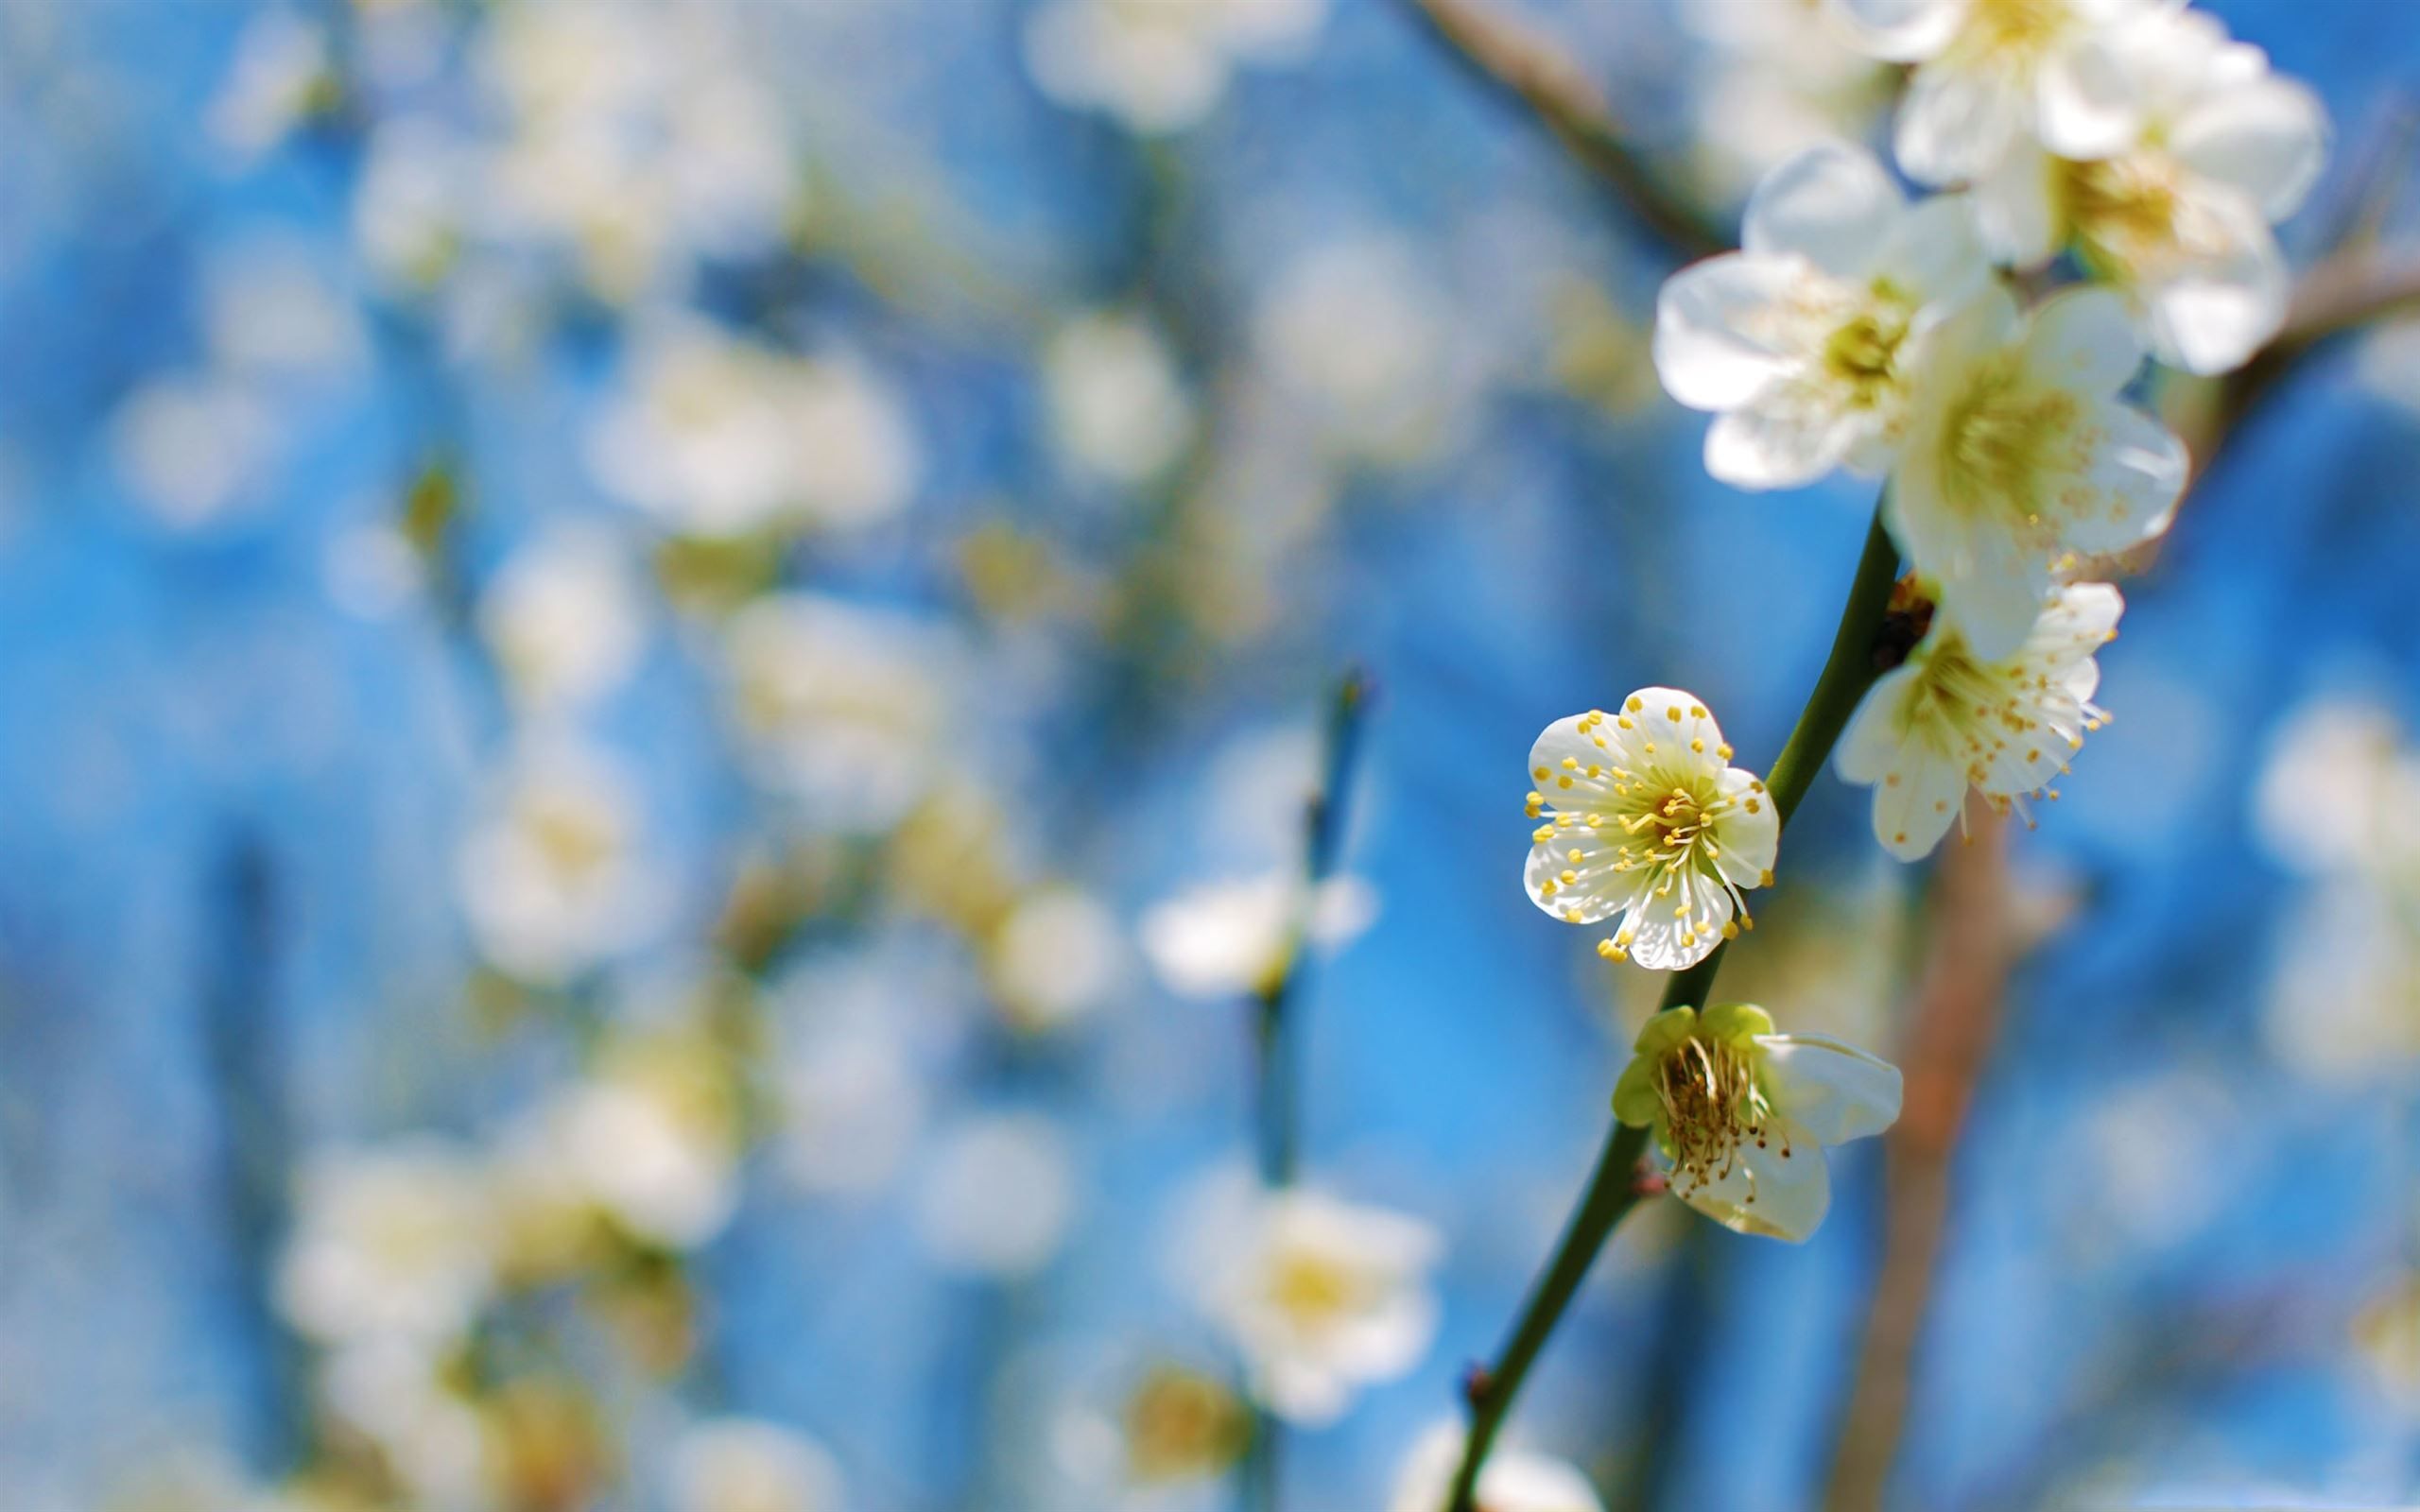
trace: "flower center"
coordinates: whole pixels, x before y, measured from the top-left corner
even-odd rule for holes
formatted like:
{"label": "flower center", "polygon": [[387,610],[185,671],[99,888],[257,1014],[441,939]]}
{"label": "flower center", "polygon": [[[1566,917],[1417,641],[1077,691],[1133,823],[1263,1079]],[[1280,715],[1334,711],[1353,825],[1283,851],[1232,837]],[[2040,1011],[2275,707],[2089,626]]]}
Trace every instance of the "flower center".
{"label": "flower center", "polygon": [[1769,1132],[1773,1113],[1756,1074],[1754,1054],[1732,1041],[1693,1037],[1670,1050],[1657,1066],[1655,1087],[1668,1129],[1675,1188],[1683,1196],[1733,1174],[1741,1143],[1752,1141],[1760,1149],[1778,1137],[1784,1160],[1792,1154],[1787,1139],[1776,1128]]}
{"label": "flower center", "polygon": [[1822,360],[1825,373],[1846,392],[1852,408],[1874,409],[1893,391],[1897,353],[1908,334],[1912,315],[1911,304],[1888,287],[1877,286],[1874,300],[1831,331],[1824,346]]}
{"label": "flower center", "polygon": [[2014,358],[2002,358],[1976,377],[1951,415],[1944,473],[1945,490],[1953,504],[1970,515],[1989,509],[2014,516],[2018,524],[2053,544],[2039,513],[2039,486],[2071,435],[2079,418],[2080,401],[2064,389],[2032,387],[2020,380]]}
{"label": "flower center", "polygon": [[1216,1381],[1193,1370],[1160,1366],[1140,1383],[1125,1404],[1124,1422],[1130,1472],[1136,1481],[1150,1485],[1216,1473],[1237,1455],[1250,1427],[1234,1396]]}
{"label": "flower center", "polygon": [[1324,1255],[1294,1250],[1277,1258],[1269,1283],[1269,1296],[1278,1309],[1305,1325],[1319,1326],[1357,1306],[1367,1292],[1363,1278]]}
{"label": "flower center", "polygon": [[1964,50],[1971,55],[2015,70],[2031,66],[2068,32],[2074,20],[2071,0],[1977,0],[1969,12]]}

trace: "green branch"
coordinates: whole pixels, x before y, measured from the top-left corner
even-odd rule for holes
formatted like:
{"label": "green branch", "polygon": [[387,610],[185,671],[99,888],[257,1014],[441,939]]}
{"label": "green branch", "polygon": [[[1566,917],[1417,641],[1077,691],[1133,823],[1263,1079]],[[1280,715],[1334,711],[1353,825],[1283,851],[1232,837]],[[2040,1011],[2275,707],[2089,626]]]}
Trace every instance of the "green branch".
{"label": "green branch", "polygon": [[[1637,1165],[1646,1148],[1647,1131],[1615,1123],[1611,1127],[1591,1177],[1546,1270],[1530,1292],[1510,1339],[1494,1366],[1475,1368],[1464,1384],[1471,1422],[1463,1456],[1451,1488],[1447,1512],[1472,1512],[1480,1470],[1537,1356],[1616,1226],[1648,1190],[1638,1179]],[[1884,507],[1877,505],[1826,662],[1766,782],[1785,828],[1880,669],[1876,655],[1899,557],[1883,523]],[[1720,945],[1703,961],[1669,977],[1661,1006],[1703,1005],[1724,954]]]}

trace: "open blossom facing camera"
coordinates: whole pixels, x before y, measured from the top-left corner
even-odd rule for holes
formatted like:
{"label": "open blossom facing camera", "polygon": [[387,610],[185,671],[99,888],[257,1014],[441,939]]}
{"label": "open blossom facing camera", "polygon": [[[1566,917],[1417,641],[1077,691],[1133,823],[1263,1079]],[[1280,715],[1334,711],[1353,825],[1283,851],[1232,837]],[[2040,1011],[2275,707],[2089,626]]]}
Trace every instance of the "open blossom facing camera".
{"label": "open blossom facing camera", "polygon": [[1868,693],[1841,742],[1835,765],[1843,780],[1875,787],[1874,830],[1883,847],[1901,860],[1916,860],[1932,850],[1961,813],[1969,785],[2003,809],[2043,790],[2107,715],[2091,702],[2100,677],[2095,654],[2115,635],[2123,599],[2110,584],[2087,583],[2064,588],[2051,599],[2015,656],[1996,662],[1977,660],[1955,627],[1938,618],[1904,664],[1884,676]]}
{"label": "open blossom facing camera", "polygon": [[1701,961],[1748,916],[1743,891],[1769,883],[1779,836],[1779,816],[1761,779],[1728,763],[1733,752],[1703,704],[1687,692],[1651,686],[1632,695],[1616,715],[1595,712],[1560,720],[1542,732],[1530,754],[1527,813],[1537,820],[1524,882],[1537,905],[1569,923],[1591,924],[1621,915],[1616,932],[1599,945],[1600,954],[1657,970],[1681,970]]}
{"label": "open blossom facing camera", "polygon": [[2226,371],[2245,361],[2283,322],[2290,291],[2290,273],[2271,227],[2298,208],[2323,166],[2328,134],[2325,110],[2308,89],[2272,74],[2261,49],[2231,41],[2217,19],[2198,12],[2158,12],[2113,32],[2109,45],[2136,110],[2135,128],[2120,150],[2092,161],[2071,161],[2022,145],[1976,186],[1978,220],[1996,255],[2023,266],[2044,263],[2074,240],[2090,272],[2130,293],[2154,353],[2164,362],[2200,374]]}
{"label": "open blossom facing camera", "polygon": [[2104,289],[2077,290],[2055,297],[2028,318],[2005,291],[1995,287],[1938,328],[1927,378],[1910,419],[1906,448],[1887,498],[1887,523],[1920,574],[1936,582],[1973,655],[1990,662],[2014,656],[2031,634],[2059,568],[2076,555],[2120,552],[2164,531],[2186,482],[2188,459],[2179,438],[2117,396],[2142,363],[2142,351],[2119,297]]}
{"label": "open blossom facing camera", "polygon": [[1391,1211],[1348,1204],[1316,1192],[1293,1188],[1265,1195],[1242,1228],[1242,1237],[1210,1280],[1212,1309],[1243,1352],[1253,1394],[1275,1413],[1295,1422],[1318,1426],[1342,1415],[1357,1386],[1397,1377],[1417,1363],[1434,1337],[1439,1312],[1429,1278],[1441,1243],[1426,1224]]}
{"label": "open blossom facing camera", "polygon": [[1861,150],[1836,145],[1811,148],[1779,165],[1759,183],[1745,211],[1742,250],[1701,262],[1668,280],[1657,304],[1655,364],[1668,390],[1685,405],[1720,414],[1706,437],[1705,461],[1712,475],[1742,488],[1782,488],[1806,484],[1842,463],[1868,473],[1884,471],[1904,422],[1919,352],[1929,328],[1960,300],[1980,288],[1988,273],[1962,198],[1940,196],[1910,207],[1881,164]]}
{"label": "open blossom facing camera", "polygon": [[1829,1181],[1823,1147],[1880,1133],[1897,1120],[1903,1082],[1895,1066],[1827,1037],[1778,1035],[1770,1014],[1754,1005],[1727,1005],[1699,1014],[1685,1005],[1658,1013],[1644,1025],[1614,1094],[1615,1114],[1626,1125],[1650,1128],[1671,1168],[1672,1191],[1691,1207],[1732,1230],[1801,1242],[1812,1234],[1828,1210]]}
{"label": "open blossom facing camera", "polygon": [[2062,157],[2085,160],[2108,156],[2123,146],[2137,125],[2138,111],[2113,50],[2112,33],[2132,18],[2181,4],[2181,0],[1829,0],[1851,37],[1876,57],[1916,65],[1896,120],[1893,149],[1902,168],[1920,182],[1943,184],[1982,177],[2029,138]]}

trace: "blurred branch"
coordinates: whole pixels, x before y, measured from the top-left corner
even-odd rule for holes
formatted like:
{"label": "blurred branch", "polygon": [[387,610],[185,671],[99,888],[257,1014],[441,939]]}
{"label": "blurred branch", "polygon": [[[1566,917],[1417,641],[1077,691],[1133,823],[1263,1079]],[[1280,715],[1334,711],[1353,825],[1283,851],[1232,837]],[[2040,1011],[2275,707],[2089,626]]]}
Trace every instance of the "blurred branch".
{"label": "blurred branch", "polygon": [[[1548,1265],[1526,1303],[1501,1356],[1493,1367],[1474,1367],[1464,1382],[1471,1419],[1463,1454],[1452,1487],[1447,1512],[1473,1512],[1478,1477],[1531,1366],[1616,1224],[1649,1189],[1636,1169],[1647,1144],[1647,1131],[1614,1123],[1594,1173]],[[1825,663],[1766,782],[1781,828],[1787,827],[1858,703],[1881,671],[1876,653],[1899,559],[1878,501]],[[1720,944],[1703,962],[1669,976],[1660,1006],[1705,1006],[1725,949]]]}
{"label": "blurred branch", "polygon": [[[1328,707],[1320,780],[1305,807],[1303,872],[1282,950],[1252,1002],[1255,1058],[1255,1129],[1260,1177],[1267,1189],[1277,1190],[1292,1185],[1299,1163],[1301,1002],[1311,970],[1322,894],[1335,872],[1345,832],[1372,687],[1359,666],[1349,666],[1340,679]],[[1255,1411],[1253,1435],[1238,1468],[1246,1505],[1259,1512],[1274,1512],[1280,1503],[1281,1430],[1274,1416],[1263,1409]]]}
{"label": "blurred branch", "polygon": [[2247,364],[2213,385],[2214,394],[2184,426],[2197,482],[2235,439],[2249,414],[2305,362],[2336,338],[2362,329],[2420,315],[2420,253],[2387,253],[2365,242],[2343,248],[2311,268],[2298,285],[2284,326]]}
{"label": "blurred branch", "polygon": [[2007,978],[2018,953],[2009,925],[2006,820],[1986,809],[1966,838],[1945,854],[1934,880],[1935,922],[1902,1057],[1906,1090],[1902,1116],[1884,1140],[1888,1163],[1883,1253],[1824,1503],[1835,1512],[1863,1512],[1882,1505],[1909,1401],[1914,1355],[1927,1313],[1949,1205],[1949,1169],[2000,1022]]}
{"label": "blurred branch", "polygon": [[1583,165],[1605,180],[1635,218],[1680,261],[1691,261],[1734,249],[1736,238],[1644,160],[1600,91],[1557,42],[1527,24],[1500,14],[1478,0],[1405,0],[1464,68],[1491,88],[1526,105]]}

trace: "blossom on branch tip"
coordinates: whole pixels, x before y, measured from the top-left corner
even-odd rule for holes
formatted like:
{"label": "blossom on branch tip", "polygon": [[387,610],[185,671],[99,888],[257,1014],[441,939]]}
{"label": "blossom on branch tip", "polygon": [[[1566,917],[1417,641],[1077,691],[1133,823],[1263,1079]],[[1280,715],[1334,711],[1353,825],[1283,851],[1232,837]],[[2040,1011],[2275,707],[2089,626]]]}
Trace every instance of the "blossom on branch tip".
{"label": "blossom on branch tip", "polygon": [[1631,695],[1615,715],[1598,712],[1561,719],[1542,732],[1530,752],[1527,814],[1537,823],[1523,880],[1537,905],[1567,922],[1590,925],[1619,915],[1622,920],[1599,953],[1657,970],[1681,970],[1699,962],[1746,923],[1745,890],[1770,883],[1780,829],[1779,815],[1760,778],[1728,763],[1733,751],[1704,705],[1690,693],[1652,686]]}
{"label": "blossom on branch tip", "polygon": [[2221,23],[2203,13],[2157,12],[2113,32],[2109,47],[2135,106],[2136,128],[2119,150],[2100,159],[2074,162],[2023,143],[1974,186],[1978,224],[1994,255],[2024,267],[2045,263],[2072,240],[2090,273],[2128,293],[2154,353],[2165,363],[2203,375],[2227,371],[2245,362],[2283,324],[2291,290],[2290,270],[2271,227],[2299,207],[2325,163],[2328,133],[2325,108],[2305,86],[2273,75],[2261,49],[2229,40]]}
{"label": "blossom on branch tip", "polygon": [[2140,119],[2113,44],[2113,33],[2133,18],[2180,7],[2184,0],[1828,0],[1857,43],[1877,58],[1916,65],[1895,121],[1893,149],[1902,169],[1921,183],[1945,184],[1979,178],[2029,139],[2065,158],[2087,160],[2109,156],[2124,146]]}
{"label": "blossom on branch tip", "polygon": [[1654,345],[1655,363],[1667,388],[1684,405],[1719,413],[1706,438],[1705,461],[1712,475],[1741,488],[1767,489],[1805,485],[1841,464],[1870,474],[1885,471],[1905,421],[1919,354],[1927,333],[1955,304],[1983,287],[1988,270],[1963,198],[1939,196],[1911,206],[1881,164],[1856,147],[1825,144],[1800,153],[1766,175],[1746,207],[1742,250],[1708,259],[1673,275],[1659,296]]}
{"label": "blossom on branch tip", "polygon": [[1658,1149],[1669,1163],[1672,1193],[1697,1211],[1734,1231],[1803,1242],[1818,1228],[1828,1208],[1830,1183],[1822,1147],[1880,1133],[1897,1121],[1903,1084],[1897,1068],[1850,1045],[1824,1037],[1777,1034],[1770,1014],[1753,1005],[1727,1004],[1700,1014],[1686,1005],[1658,1013],[1644,1025],[1614,1094],[1614,1113],[1624,1125],[1651,1128]]}
{"label": "blossom on branch tip", "polygon": [[1943,607],[1977,658],[1992,662],[2014,656],[2031,632],[2055,578],[2077,556],[2120,552],[2165,531],[2187,477],[2184,443],[2152,417],[2120,402],[2118,392],[2139,369],[2143,352],[2120,297],[2103,288],[2078,289],[2054,297],[2028,317],[2005,290],[1995,287],[1937,328],[1901,458],[1883,506],[1890,531],[1920,574],[1940,586]]}
{"label": "blossom on branch tip", "polygon": [[1873,820],[1877,840],[1903,862],[1920,859],[1934,848],[1962,812],[1969,785],[2003,811],[2046,788],[2107,715],[2091,701],[2100,680],[2095,653],[2113,637],[2124,604],[2116,587],[2089,582],[2063,588],[2050,599],[2014,657],[1989,662],[1974,657],[1955,625],[1937,617],[1903,665],[1885,675],[1866,695],[1839,745],[1835,767],[1845,781],[1874,787]]}

